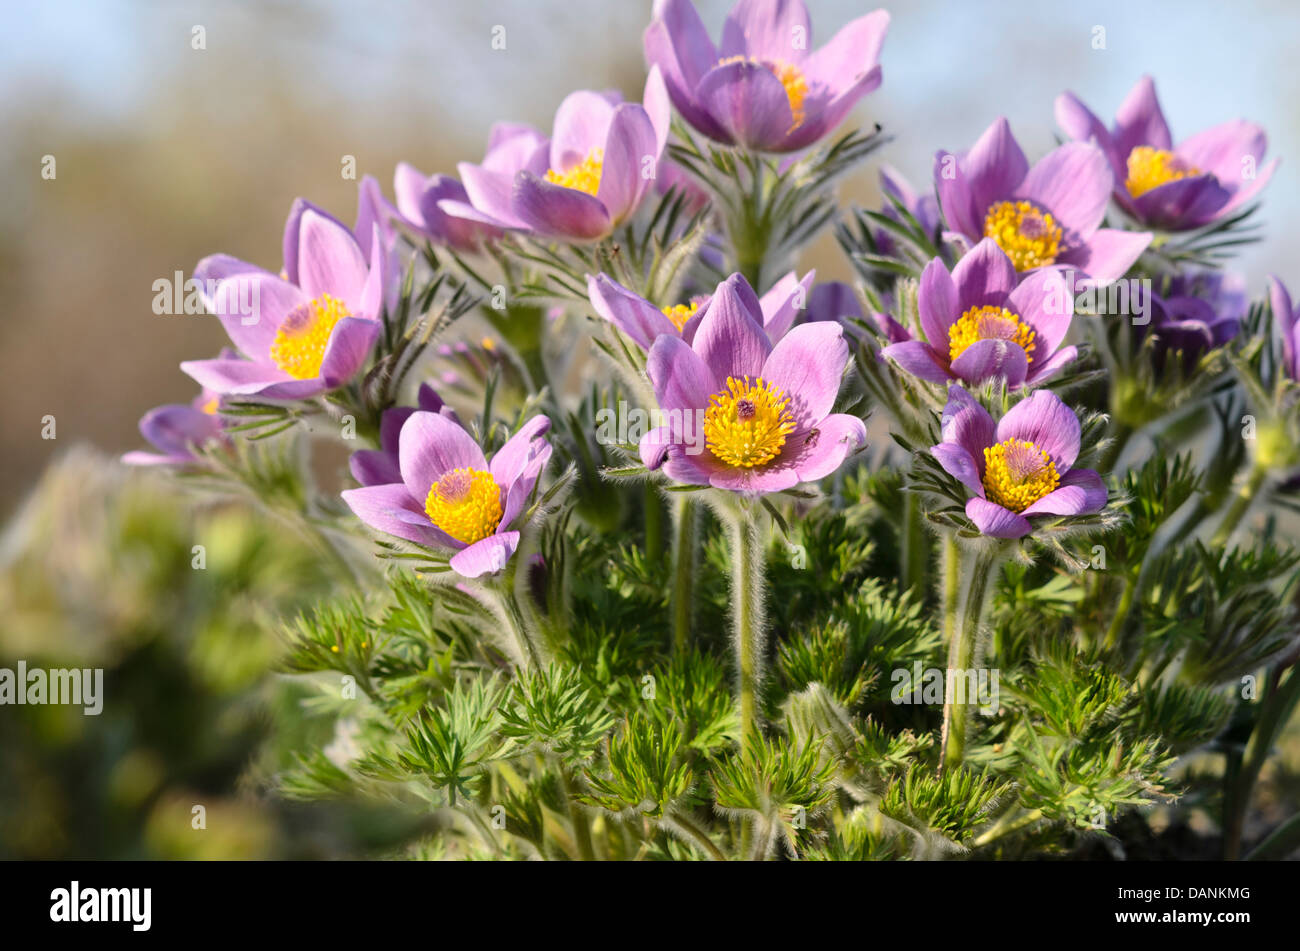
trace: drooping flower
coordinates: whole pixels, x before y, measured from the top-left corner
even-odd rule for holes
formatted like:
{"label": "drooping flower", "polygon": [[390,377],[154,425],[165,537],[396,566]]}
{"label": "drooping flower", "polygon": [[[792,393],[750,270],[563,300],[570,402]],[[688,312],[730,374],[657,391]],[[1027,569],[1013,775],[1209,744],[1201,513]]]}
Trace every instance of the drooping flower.
{"label": "drooping flower", "polygon": [[[395,204],[384,197],[377,181],[368,175],[362,181],[361,190],[375,210],[376,217],[381,220],[381,228],[391,229],[391,222],[396,221],[412,232],[438,245],[444,245],[462,252],[474,252],[480,249],[484,241],[500,236],[500,230],[468,219],[449,215],[439,207],[439,202],[446,200],[468,203],[469,199],[463,185],[453,177],[441,174],[426,175],[407,162],[397,164],[394,175]],[[363,230],[363,215],[358,215],[358,234]]]}
{"label": "drooping flower", "polygon": [[1049,390],[1037,390],[1011,408],[997,423],[983,406],[958,384],[949,387],[948,401],[942,416],[942,442],[930,450],[945,470],[960,481],[973,493],[964,506],[967,515],[985,536],[1014,539],[1032,532],[1031,516],[1075,516],[1098,512],[1107,504],[1107,489],[1095,471],[1072,468],[1080,449],[1081,428],[1077,415]]}
{"label": "drooping flower", "polygon": [[645,434],[640,441],[640,457],[650,470],[662,469],[674,481],[754,494],[776,492],[829,475],[866,442],[865,424],[856,416],[831,413],[848,360],[848,348],[838,323],[822,322],[797,325],[774,345],[764,331],[758,302],[738,274],[719,286],[690,343],[673,333],[658,336],[648,354],[647,370],[660,410],[668,421]]}
{"label": "drooping flower", "polygon": [[543,437],[551,423],[545,415],[533,417],[495,453],[490,463],[469,433],[447,415],[420,410],[411,414],[402,425],[398,441],[398,481],[343,491],[342,497],[361,520],[378,531],[428,547],[454,551],[449,566],[466,579],[502,571],[519,545],[520,533],[516,525],[553,450]]}
{"label": "drooping flower", "polygon": [[[1073,298],[1061,268],[1041,268],[1022,277],[997,243],[987,237],[964,255],[950,273],[940,258],[932,259],[921,275],[917,303],[925,340],[910,339],[887,346],[881,353],[906,371],[929,382],[944,383],[954,379],[973,385],[1002,376],[1010,387],[1043,383],[1078,355],[1076,346],[1061,347],[1073,317]],[[894,321],[887,332],[907,331]]]}
{"label": "drooping flower", "polygon": [[380,331],[387,276],[384,245],[377,226],[371,228],[369,260],[357,238],[346,226],[302,198],[295,202],[286,225],[283,275],[279,276],[224,254],[204,258],[195,268],[194,278],[203,283],[214,282],[215,290],[204,295],[208,308],[215,313],[242,356],[182,363],[182,369],[202,385],[224,396],[254,396],[266,399],[306,399],[348,383],[364,365]]}
{"label": "drooping flower", "polygon": [[861,98],[879,87],[883,76],[877,60],[889,25],[889,13],[879,9],[847,24],[823,47],[813,52],[810,17],[802,0],[740,0],[733,6],[724,25],[720,47],[714,45],[690,0],[660,0],[643,40],[647,62],[661,69],[674,106],[692,127],[717,142],[770,152],[791,152],[806,148],[836,128]]}
{"label": "drooping flower", "polygon": [[[403,425],[417,410],[410,407],[393,407],[382,414],[380,425],[380,450],[360,450],[352,454],[349,460],[350,471],[358,483],[363,486],[380,485],[401,482],[399,455],[399,437]],[[418,410],[445,416],[453,422],[460,424],[458,416],[427,383],[421,383],[417,397]]]}
{"label": "drooping flower", "polygon": [[1248,307],[1248,299],[1244,280],[1239,274],[1220,272],[1184,272],[1169,281],[1163,296],[1150,293],[1151,315],[1150,323],[1138,328],[1138,337],[1153,332],[1156,342],[1156,362],[1161,369],[1169,352],[1178,351],[1184,355],[1184,364],[1189,370],[1201,355],[1211,349],[1224,346],[1237,334]]}
{"label": "drooping flower", "polygon": [[[604,274],[588,276],[589,298],[596,312],[628,335],[641,348],[648,351],[658,337],[665,334],[678,337],[691,344],[716,294],[697,297],[685,303],[659,308]],[[810,271],[801,279],[793,270],[782,277],[760,299],[743,275],[735,274],[720,286],[730,285],[745,301],[750,310],[761,315],[760,323],[772,344],[778,342],[793,326],[801,311],[807,308],[816,271]]]}
{"label": "drooping flower", "polygon": [[991,237],[1010,258],[1019,272],[1052,265],[1071,267],[1103,284],[1121,277],[1151,242],[1152,234],[1100,228],[1114,181],[1106,157],[1097,146],[1087,143],[1066,143],[1045,155],[1031,168],[1004,118],[998,118],[966,153],[941,152],[936,154],[935,183],[947,227],[973,243]]}
{"label": "drooping flower", "polygon": [[660,72],[652,68],[645,87],[644,104],[622,102],[617,93],[575,92],[565,99],[556,114],[551,140],[525,125],[496,125],[483,164],[461,163],[457,168],[469,201],[446,198],[436,203],[444,213],[501,229],[526,231],[576,241],[596,240],[607,235],[634,212],[654,186],[654,173],[665,147],[671,118],[668,98]]}
{"label": "drooping flower", "polygon": [[1287,289],[1276,276],[1269,276],[1269,298],[1273,316],[1274,325],[1281,340],[1284,372],[1293,380],[1300,380],[1300,310],[1294,309],[1291,297]]}
{"label": "drooping flower", "polygon": [[1268,137],[1259,125],[1241,120],[1219,124],[1175,145],[1158,101],[1153,79],[1143,76],[1120,106],[1111,130],[1070,91],[1058,97],[1055,108],[1058,124],[1071,139],[1094,142],[1103,150],[1113,170],[1115,201],[1139,223],[1167,231],[1180,231],[1198,228],[1223,218],[1240,209],[1266,185],[1278,163],[1277,158],[1262,167]]}
{"label": "drooping flower", "polygon": [[[205,388],[188,404],[169,404],[154,408],[145,414],[139,422],[139,432],[159,452],[131,451],[122,455],[122,462],[130,465],[147,466],[170,465],[183,466],[196,462],[193,449],[224,438],[224,425],[219,412],[221,404],[220,395],[213,391]],[[222,350],[222,356],[233,356],[233,350]]]}

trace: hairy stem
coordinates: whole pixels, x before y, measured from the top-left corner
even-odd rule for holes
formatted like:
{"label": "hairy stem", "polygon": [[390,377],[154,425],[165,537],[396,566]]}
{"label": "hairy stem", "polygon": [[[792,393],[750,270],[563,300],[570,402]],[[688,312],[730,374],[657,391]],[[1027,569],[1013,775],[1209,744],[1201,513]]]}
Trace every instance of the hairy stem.
{"label": "hairy stem", "polygon": [[726,856],[710,838],[707,833],[692,820],[679,810],[672,810],[666,814],[663,821],[665,825],[684,839],[692,842],[700,847],[713,861],[726,861]]}
{"label": "hairy stem", "polygon": [[943,562],[943,588],[941,606],[943,617],[943,642],[946,646],[951,645],[956,624],[957,611],[960,588],[960,550],[955,531],[951,531],[945,534],[942,556]]}
{"label": "hairy stem", "polygon": [[763,572],[763,553],[758,531],[746,510],[734,514],[731,521],[732,559],[733,634],[739,683],[739,709],[741,724],[741,748],[745,748],[750,738],[760,734],[761,728],[758,700],[761,677]]}
{"label": "hairy stem", "polygon": [[673,649],[679,653],[683,652],[689,647],[693,604],[693,585],[696,568],[696,542],[699,513],[696,501],[684,497],[675,501],[672,511],[674,529],[673,536],[674,584],[672,595],[673,629]]}
{"label": "hairy stem", "polygon": [[[974,558],[962,558],[969,566],[961,604],[955,612],[953,634],[949,649],[941,741],[941,770],[959,767],[963,761],[969,711],[974,699],[963,694],[960,703],[956,702],[956,687],[965,683],[964,673],[973,668],[988,594],[1002,561],[1005,549],[999,544],[990,544],[976,552]],[[954,689],[946,689],[949,682]]]}
{"label": "hairy stem", "polygon": [[927,541],[919,494],[912,492],[903,492],[904,512],[902,535],[900,550],[900,563],[901,587],[903,591],[922,591],[927,565]]}
{"label": "hairy stem", "polygon": [[576,791],[572,772],[566,765],[560,764],[560,776],[579,855],[581,861],[594,861],[595,857],[588,818],[576,800]]}

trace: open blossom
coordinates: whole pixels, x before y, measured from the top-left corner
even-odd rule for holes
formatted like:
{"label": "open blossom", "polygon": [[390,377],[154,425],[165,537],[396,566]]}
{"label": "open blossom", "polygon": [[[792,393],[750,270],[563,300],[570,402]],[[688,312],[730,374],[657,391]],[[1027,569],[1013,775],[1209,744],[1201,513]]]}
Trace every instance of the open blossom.
{"label": "open blossom", "polygon": [[553,450],[543,436],[551,426],[548,417],[538,415],[529,420],[488,462],[481,448],[459,423],[445,414],[420,410],[411,414],[401,426],[398,442],[398,482],[367,485],[341,494],[356,515],[375,530],[428,547],[454,551],[449,566],[465,578],[502,571],[518,546],[521,532],[512,528],[522,513]]}
{"label": "open blossom", "polygon": [[1095,144],[1071,142],[1054,149],[1031,167],[1003,117],[986,130],[969,151],[955,154],[941,151],[936,155],[934,179],[947,228],[964,236],[972,243],[991,237],[1010,258],[1019,272],[1056,264],[1071,267],[1101,283],[1108,283],[1125,274],[1149,244],[1153,235],[1101,228],[1114,181],[1108,159]]}
{"label": "open blossom", "polygon": [[659,71],[652,68],[645,87],[644,104],[622,102],[618,94],[581,91],[570,94],[557,111],[550,140],[526,125],[496,125],[483,164],[460,163],[458,169],[468,200],[448,198],[437,201],[437,207],[446,214],[498,228],[527,231],[577,241],[595,240],[607,235],[634,212],[655,184],[655,171],[665,147],[671,118],[668,97]]}
{"label": "open blossom", "polygon": [[[349,468],[355,480],[363,486],[380,485],[401,482],[399,458],[399,437],[403,425],[417,410],[410,407],[393,407],[382,414],[380,425],[380,450],[360,450],[352,454],[349,460]],[[459,425],[459,419],[454,411],[446,405],[434,389],[427,384],[420,384],[417,399],[418,410],[443,415]]]}
{"label": "open blossom", "polygon": [[[218,317],[241,356],[182,363],[182,369],[202,385],[224,396],[260,397],[266,399],[306,399],[345,384],[362,369],[381,330],[380,318],[386,292],[385,248],[377,226],[372,225],[368,259],[362,245],[346,226],[301,198],[292,208],[285,231],[283,277],[226,255],[214,255],[200,261],[193,276],[201,282],[215,281],[215,293],[205,295],[205,303]],[[250,314],[244,305],[250,301],[255,305]]]}
{"label": "open blossom", "polygon": [[1277,277],[1270,275],[1269,288],[1269,296],[1274,324],[1281,339],[1284,371],[1292,380],[1300,380],[1300,319],[1300,311],[1293,308],[1291,297],[1287,289]]}
{"label": "open blossom", "polygon": [[879,9],[847,24],[823,48],[813,51],[810,17],[802,0],[738,0],[724,23],[720,46],[715,46],[690,0],[660,0],[643,40],[647,62],[661,69],[674,106],[691,126],[717,142],[771,152],[791,152],[806,148],[836,128],[860,99],[880,86],[882,74],[878,59],[889,24],[889,13]]}
{"label": "open blossom", "polygon": [[[224,425],[220,413],[220,395],[206,388],[188,404],[169,404],[152,409],[143,416],[139,423],[140,434],[159,452],[136,451],[126,452],[121,461],[130,465],[148,466],[167,465],[187,465],[196,461],[193,449],[223,438]],[[233,356],[233,351],[222,351],[222,356]]]}
{"label": "open blossom", "polygon": [[1241,120],[1224,123],[1194,135],[1175,146],[1157,98],[1153,79],[1143,76],[1120,106],[1111,130],[1071,92],[1063,93],[1056,101],[1057,124],[1074,140],[1092,140],[1103,150],[1114,172],[1116,202],[1141,224],[1171,232],[1203,227],[1238,210],[1265,186],[1277,165],[1277,158],[1261,168],[1267,146],[1267,136],[1259,125]]}
{"label": "open blossom", "polygon": [[1020,538],[1033,531],[1030,516],[1074,516],[1099,512],[1107,502],[1107,489],[1096,471],[1072,468],[1080,450],[1081,427],[1076,414],[1049,390],[1037,390],[1015,405],[996,423],[986,409],[960,385],[951,385],[942,418],[942,442],[930,450],[945,470],[963,483],[973,494],[964,507],[967,515],[984,535],[1000,538]]}
{"label": "open blossom", "polygon": [[[644,350],[649,350],[660,335],[678,336],[691,344],[716,294],[692,299],[687,303],[658,308],[604,274],[588,277],[588,290],[592,305],[599,315],[619,328]],[[782,277],[760,299],[743,275],[735,274],[723,283],[744,299],[750,312],[761,314],[761,324],[770,342],[775,344],[790,330],[802,310],[807,307],[816,271],[810,271],[801,279],[792,271]]]}
{"label": "open blossom", "polygon": [[646,433],[639,444],[641,459],[652,471],[660,468],[675,481],[748,493],[778,492],[829,475],[866,442],[865,426],[858,416],[831,413],[849,357],[841,326],[831,321],[798,325],[773,345],[762,325],[762,314],[749,288],[737,275],[719,286],[690,343],[675,334],[658,336],[648,354],[647,370],[659,407],[670,422]]}
{"label": "open blossom", "polygon": [[[882,356],[894,361],[904,370],[927,381],[941,383],[956,379],[974,385],[995,377],[1004,377],[1009,387],[1040,384],[1078,356],[1076,346],[1060,347],[1070,327],[1074,300],[1059,268],[1041,268],[1021,278],[1010,260],[992,239],[983,239],[961,259],[950,273],[938,257],[931,261],[922,273],[918,293],[918,305],[924,340],[908,339],[882,349]],[[891,338],[906,330],[893,320],[884,329]]]}

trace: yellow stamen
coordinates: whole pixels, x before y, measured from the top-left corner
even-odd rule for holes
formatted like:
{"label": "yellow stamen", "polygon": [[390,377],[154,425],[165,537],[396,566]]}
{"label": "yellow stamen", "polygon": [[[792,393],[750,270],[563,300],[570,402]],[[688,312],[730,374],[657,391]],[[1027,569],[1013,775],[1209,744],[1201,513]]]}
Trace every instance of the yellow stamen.
{"label": "yellow stamen", "polygon": [[492,337],[484,337],[481,341],[481,346],[489,352],[493,352],[497,346]]}
{"label": "yellow stamen", "polygon": [[201,408],[202,412],[209,415],[215,415],[218,413],[220,400],[216,395],[203,404]]}
{"label": "yellow stamen", "polygon": [[778,389],[760,378],[752,381],[747,377],[741,380],[728,376],[725,391],[710,396],[710,405],[706,410],[703,428],[707,447],[717,459],[730,466],[750,468],[768,463],[779,454],[788,436],[795,428],[794,419],[788,408],[790,399]]}
{"label": "yellow stamen", "polygon": [[595,196],[599,189],[603,166],[603,149],[597,147],[581,162],[562,172],[558,172],[553,169],[548,170],[545,175],[545,180],[550,183],[573,189]]}
{"label": "yellow stamen", "polygon": [[686,304],[680,304],[663,308],[662,312],[673,324],[679,333],[683,330],[686,323],[698,312],[700,302],[693,302]]}
{"label": "yellow stamen", "polygon": [[751,62],[763,66],[772,72],[781,83],[786,93],[793,118],[792,130],[802,124],[806,118],[804,104],[810,88],[806,77],[799,68],[787,62],[780,60],[765,61],[739,56],[734,56],[721,59],[717,65],[725,65],[736,62]]}
{"label": "yellow stamen", "polygon": [[969,308],[949,329],[950,350],[949,359],[954,362],[968,347],[981,340],[994,339],[1007,340],[1018,345],[1025,351],[1027,363],[1032,361],[1032,351],[1036,348],[1035,339],[1036,335],[1032,328],[1017,315],[1006,308],[990,306]]}
{"label": "yellow stamen", "polygon": [[502,519],[501,489],[489,472],[467,468],[457,468],[445,474],[431,486],[426,501],[425,510],[431,522],[451,537],[467,544],[472,544],[493,534]]}
{"label": "yellow stamen", "polygon": [[1018,272],[1052,264],[1062,249],[1063,229],[1056,224],[1052,215],[1038,208],[1028,201],[999,201],[988,210],[985,222],[984,235],[993,239],[1011,260]]}
{"label": "yellow stamen", "polygon": [[1146,146],[1138,146],[1132,150],[1127,158],[1127,178],[1124,186],[1134,198],[1169,182],[1202,174],[1201,170],[1186,163],[1171,151],[1156,149]]}
{"label": "yellow stamen", "polygon": [[1047,452],[1027,440],[1008,439],[984,450],[985,468],[983,483],[988,500],[1018,513],[1059,487],[1058,473]]}
{"label": "yellow stamen", "polygon": [[328,294],[324,294],[298,308],[287,317],[277,332],[270,349],[270,356],[275,365],[296,379],[310,379],[318,377],[326,348],[335,325],[342,319],[351,315],[344,303]]}

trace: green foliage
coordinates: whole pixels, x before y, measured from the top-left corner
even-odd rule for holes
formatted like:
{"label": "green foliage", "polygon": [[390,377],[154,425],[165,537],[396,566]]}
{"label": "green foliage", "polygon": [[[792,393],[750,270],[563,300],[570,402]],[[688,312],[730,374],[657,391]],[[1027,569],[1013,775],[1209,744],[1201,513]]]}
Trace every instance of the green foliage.
{"label": "green foliage", "polygon": [[675,725],[635,713],[623,723],[620,729],[607,738],[602,762],[596,770],[588,770],[585,777],[591,790],[580,799],[617,814],[634,813],[658,819],[675,805],[687,801],[695,776],[683,754],[681,732]]}

